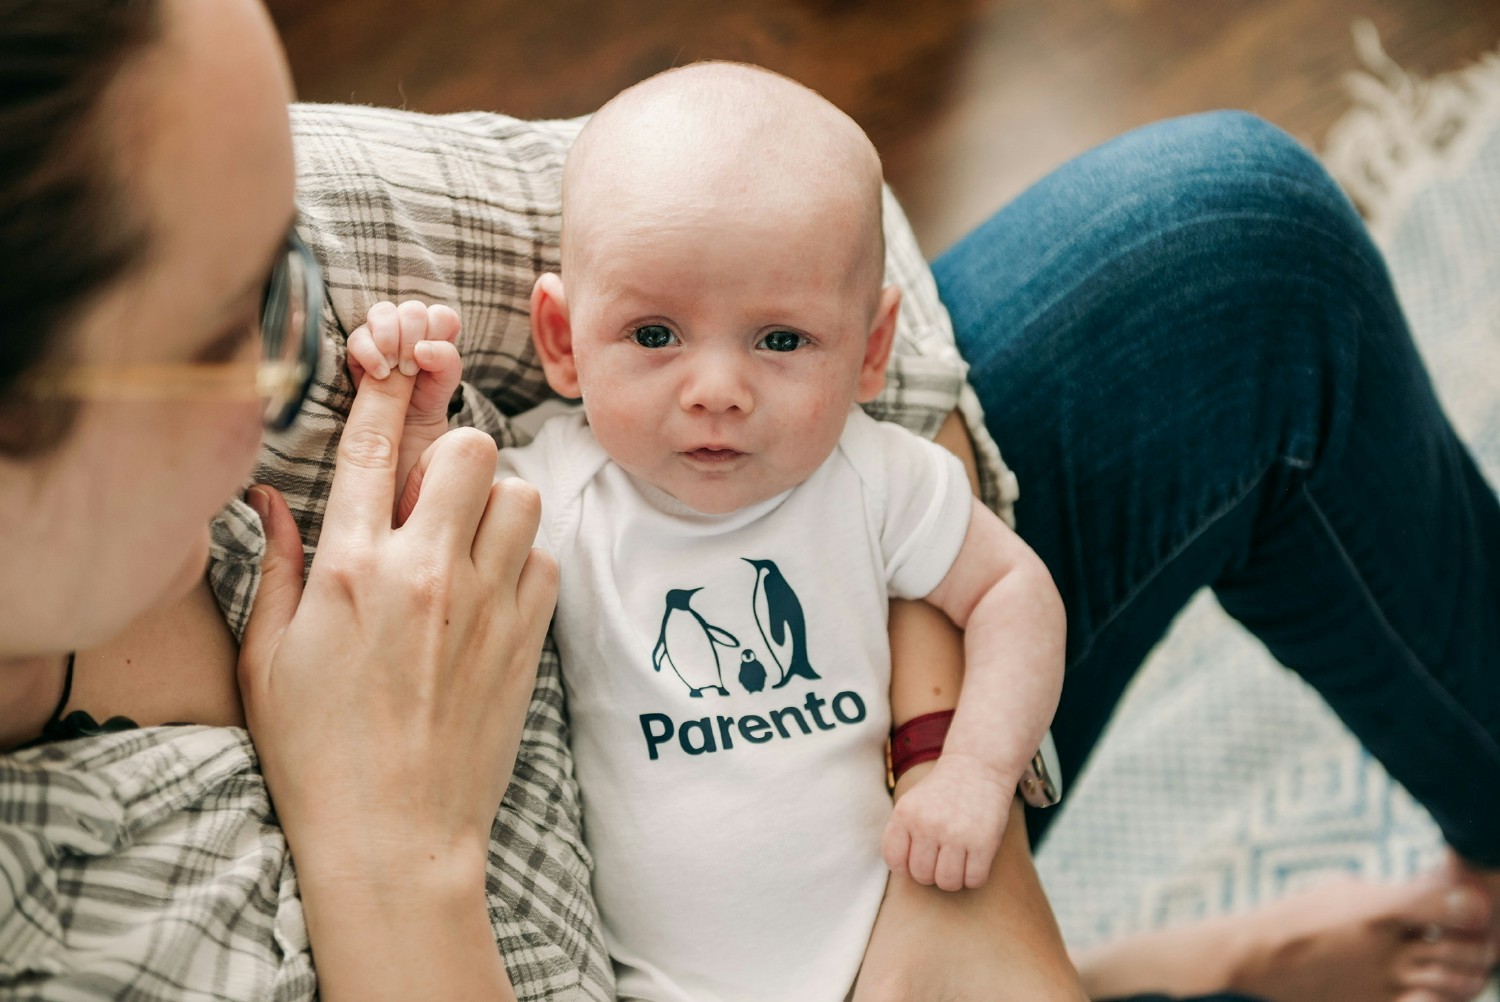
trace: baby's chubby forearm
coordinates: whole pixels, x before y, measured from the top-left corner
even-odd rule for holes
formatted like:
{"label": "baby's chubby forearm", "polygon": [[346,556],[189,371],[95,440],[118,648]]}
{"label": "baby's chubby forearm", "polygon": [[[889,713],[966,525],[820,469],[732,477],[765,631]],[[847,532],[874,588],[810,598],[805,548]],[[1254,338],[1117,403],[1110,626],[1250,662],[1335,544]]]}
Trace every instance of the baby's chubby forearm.
{"label": "baby's chubby forearm", "polygon": [[[929,774],[896,806],[881,848],[892,870],[947,890],[983,886],[1006,828],[1008,812],[1022,774],[1041,743],[1052,718],[1061,688],[1065,625],[1063,607],[1048,571],[1037,556],[999,519],[976,501],[960,556],[928,601],[965,632],[963,686],[941,755]],[[921,693],[910,669],[893,643],[893,712],[898,723],[931,707],[913,707],[913,693]]]}
{"label": "baby's chubby forearm", "polygon": [[1040,745],[1055,713],[1062,685],[1066,613],[1049,571],[1036,554],[994,515],[977,502],[962,555],[949,575],[929,599],[965,631],[964,649],[965,675],[961,696],[944,746],[943,757],[966,758],[1014,788]]}

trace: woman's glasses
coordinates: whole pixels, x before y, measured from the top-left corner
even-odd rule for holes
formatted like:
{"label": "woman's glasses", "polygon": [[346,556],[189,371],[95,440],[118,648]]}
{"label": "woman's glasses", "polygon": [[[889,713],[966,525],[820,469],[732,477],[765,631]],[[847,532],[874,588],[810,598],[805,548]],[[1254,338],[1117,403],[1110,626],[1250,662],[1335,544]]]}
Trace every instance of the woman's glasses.
{"label": "woman's glasses", "polygon": [[272,431],[285,430],[293,423],[307,397],[319,357],[320,342],[319,325],[324,289],[320,268],[308,248],[293,230],[288,232],[286,253],[278,258],[267,284],[262,310],[261,329],[261,360],[257,368],[256,382],[263,406],[262,421]]}
{"label": "woman's glasses", "polygon": [[287,233],[285,252],[277,258],[264,290],[259,330],[261,354],[256,363],[151,363],[72,367],[34,380],[29,392],[40,398],[135,401],[237,399],[248,393],[252,386],[262,405],[262,422],[269,431],[284,431],[292,425],[310,390],[320,353],[319,326],[324,289],[320,268],[311,252],[293,230]]}

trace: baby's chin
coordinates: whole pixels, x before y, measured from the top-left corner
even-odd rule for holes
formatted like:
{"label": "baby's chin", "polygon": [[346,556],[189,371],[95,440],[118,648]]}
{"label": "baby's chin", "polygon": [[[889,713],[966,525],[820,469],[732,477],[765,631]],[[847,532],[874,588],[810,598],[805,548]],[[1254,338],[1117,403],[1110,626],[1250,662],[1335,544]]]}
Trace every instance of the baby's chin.
{"label": "baby's chin", "polygon": [[617,457],[611,457],[647,494],[662,495],[694,513],[710,516],[726,515],[779,496],[805,479],[784,468],[772,466],[760,455],[746,454],[726,459],[698,460],[684,454],[678,454],[664,462],[636,465]]}
{"label": "baby's chin", "polygon": [[720,487],[712,489],[675,491],[661,488],[680,503],[701,514],[713,516],[729,514],[773,498],[785,491],[787,487],[768,485],[763,487],[737,484],[732,487]]}

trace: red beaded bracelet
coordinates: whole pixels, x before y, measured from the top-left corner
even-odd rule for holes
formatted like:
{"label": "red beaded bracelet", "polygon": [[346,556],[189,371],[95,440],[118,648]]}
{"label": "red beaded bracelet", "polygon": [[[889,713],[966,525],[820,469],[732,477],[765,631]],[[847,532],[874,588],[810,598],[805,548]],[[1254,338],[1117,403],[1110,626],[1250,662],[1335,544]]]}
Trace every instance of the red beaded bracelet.
{"label": "red beaded bracelet", "polygon": [[891,738],[890,752],[892,784],[914,765],[939,758],[954,712],[954,710],[944,710],[921,715],[910,720],[895,729]]}

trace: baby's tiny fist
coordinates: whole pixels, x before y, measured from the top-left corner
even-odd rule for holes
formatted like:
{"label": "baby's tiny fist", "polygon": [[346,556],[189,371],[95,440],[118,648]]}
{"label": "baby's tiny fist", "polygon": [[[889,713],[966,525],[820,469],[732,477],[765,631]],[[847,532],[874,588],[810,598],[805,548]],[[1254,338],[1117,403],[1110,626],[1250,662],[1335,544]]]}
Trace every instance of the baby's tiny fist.
{"label": "baby's tiny fist", "polygon": [[393,369],[376,343],[367,323],[355,329],[346,340],[346,349],[348,368],[357,388],[364,374],[368,374],[377,379],[385,379]]}

